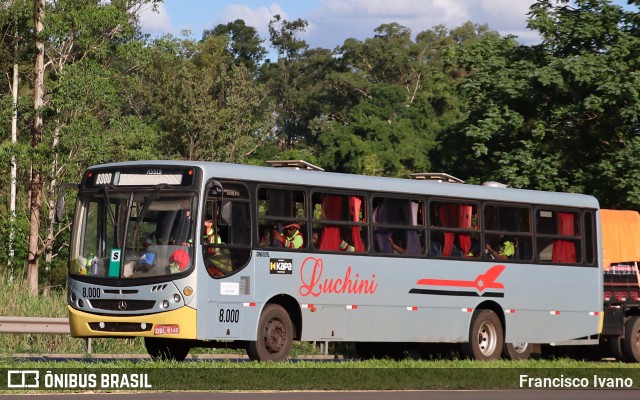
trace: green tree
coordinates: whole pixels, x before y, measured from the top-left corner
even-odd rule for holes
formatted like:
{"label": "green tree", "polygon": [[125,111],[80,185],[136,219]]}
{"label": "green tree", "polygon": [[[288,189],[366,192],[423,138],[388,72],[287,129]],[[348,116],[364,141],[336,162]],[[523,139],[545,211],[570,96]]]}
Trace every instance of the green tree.
{"label": "green tree", "polygon": [[264,58],[267,52],[262,43],[265,41],[259,37],[257,30],[253,27],[247,26],[243,20],[238,19],[226,24],[219,24],[212,30],[205,30],[203,34],[203,40],[212,35],[219,36],[226,36],[228,43],[228,50],[232,55],[237,65],[243,65],[248,69],[252,71],[256,70],[258,65]]}
{"label": "green tree", "polygon": [[235,65],[233,56],[228,49],[228,37],[216,35],[208,35],[200,43],[188,38],[180,39],[169,37],[156,41],[153,47],[153,61],[148,70],[149,103],[163,133],[159,144],[164,152],[175,157],[196,160],[213,160],[231,162],[241,162],[254,151],[271,131],[271,121],[268,112],[265,88],[253,79],[254,72],[243,65]]}
{"label": "green tree", "polygon": [[539,46],[519,46],[511,38],[482,40],[467,49],[461,60],[469,74],[462,87],[469,98],[469,117],[465,122],[443,136],[443,165],[476,183],[486,179],[502,181],[512,186],[547,190],[580,192],[595,194],[606,207],[635,207],[640,204],[634,194],[638,192],[634,161],[627,158],[637,147],[635,139],[639,130],[640,100],[639,91],[638,54],[640,44],[637,12],[625,11],[605,0],[579,1],[572,5],[565,1],[557,3],[538,1],[532,6],[529,26],[539,31],[544,39]]}
{"label": "green tree", "polygon": [[[35,1],[35,20],[35,77],[32,89],[34,101],[33,124],[28,160],[30,164],[31,176],[29,186],[29,216],[30,222],[27,279],[33,291],[37,293],[40,257],[45,253],[48,267],[57,253],[53,246],[64,246],[56,240],[58,234],[53,225],[54,199],[58,181],[64,178],[71,169],[77,173],[76,165],[82,167],[87,160],[76,158],[79,153],[59,151],[68,149],[60,146],[63,141],[81,143],[87,147],[92,147],[98,131],[104,134],[106,126],[113,126],[122,115],[112,110],[119,108],[113,104],[119,96],[113,94],[113,85],[108,84],[113,77],[107,71],[110,62],[115,56],[116,45],[135,39],[137,31],[135,10],[142,4],[156,2],[151,0],[101,2],[97,0],[63,0],[52,3]],[[96,144],[97,151],[92,159],[100,159],[101,148]],[[44,204],[47,212],[40,212]],[[59,163],[63,155],[66,162]]]}
{"label": "green tree", "polygon": [[396,176],[404,176],[411,172],[423,172],[431,170],[430,152],[436,147],[439,133],[463,117],[455,86],[459,78],[450,55],[457,45],[454,40],[449,38],[443,27],[419,33],[413,42],[409,28],[394,23],[382,25],[375,30],[376,36],[362,41],[348,38],[334,56],[339,64],[328,77],[325,97],[332,107],[314,121],[313,127],[320,143],[318,151],[320,163],[327,168],[346,172]]}

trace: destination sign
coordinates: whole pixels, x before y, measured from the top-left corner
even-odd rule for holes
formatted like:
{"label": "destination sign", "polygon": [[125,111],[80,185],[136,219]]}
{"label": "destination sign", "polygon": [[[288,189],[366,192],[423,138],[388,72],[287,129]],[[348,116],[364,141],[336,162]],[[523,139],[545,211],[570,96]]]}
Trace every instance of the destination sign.
{"label": "destination sign", "polygon": [[174,186],[190,186],[193,184],[195,171],[191,168],[162,168],[158,167],[148,168],[138,168],[131,169],[101,170],[88,171],[84,178],[85,187],[94,187],[109,186],[120,187],[143,186],[154,186],[164,184]]}

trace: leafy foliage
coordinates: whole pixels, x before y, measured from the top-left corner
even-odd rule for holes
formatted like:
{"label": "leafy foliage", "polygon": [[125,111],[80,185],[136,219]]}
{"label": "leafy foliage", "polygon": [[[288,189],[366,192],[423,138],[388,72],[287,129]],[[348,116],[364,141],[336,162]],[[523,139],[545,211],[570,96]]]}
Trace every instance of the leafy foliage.
{"label": "leafy foliage", "polygon": [[[0,167],[0,232],[6,235],[13,227],[19,236],[15,260],[27,259],[24,234],[29,218],[29,180],[32,166],[43,172],[43,208],[39,239],[42,252],[48,251],[47,280],[63,279],[68,229],[49,238],[56,185],[77,180],[88,165],[105,162],[146,159],[192,159],[262,164],[272,158],[303,158],[330,171],[405,177],[409,172],[446,171],[474,184],[493,179],[515,187],[594,194],[606,208],[640,208],[640,166],[636,156],[640,148],[640,19],[636,0],[624,9],[606,0],[538,0],[530,8],[529,27],[539,32],[543,41],[534,45],[522,45],[513,37],[500,35],[486,26],[469,23],[450,29],[440,25],[415,34],[398,23],[382,24],[365,40],[348,39],[335,49],[310,48],[300,37],[309,25],[302,19],[289,21],[276,14],[269,25],[269,40],[278,58],[264,60],[268,53],[256,29],[239,19],[203,32],[201,40],[190,36],[150,38],[140,34],[136,12],[144,5],[153,7],[159,0],[65,0],[46,2],[45,41],[46,69],[43,137],[39,146],[31,147],[30,131],[33,119],[33,3],[25,0],[0,1],[0,66],[9,79],[16,65],[20,76],[18,96],[18,142],[13,144],[5,134],[0,142],[0,157],[18,159],[18,221],[11,227],[8,220],[9,166]],[[0,125],[8,132],[12,116],[11,79],[0,85]],[[7,261],[6,250],[1,248],[0,263]]]}

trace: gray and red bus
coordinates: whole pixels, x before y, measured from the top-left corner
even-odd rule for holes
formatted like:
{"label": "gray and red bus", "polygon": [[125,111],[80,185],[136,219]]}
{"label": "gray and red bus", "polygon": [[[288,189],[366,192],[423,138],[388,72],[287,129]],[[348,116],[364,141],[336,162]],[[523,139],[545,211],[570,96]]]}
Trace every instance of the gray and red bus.
{"label": "gray and red bus", "polygon": [[[191,348],[200,346],[244,348],[253,360],[286,360],[294,341],[351,342],[362,357],[376,357],[427,344],[458,344],[467,357],[482,360],[528,357],[534,344],[595,343],[602,328],[603,282],[598,200],[590,196],[410,179],[388,178],[332,173],[307,169],[307,163],[296,169],[252,166],[210,162],[148,161],[98,165],[88,168],[79,184],[70,249],[67,304],[73,337],[142,337],[152,357],[183,360]],[[302,236],[297,246],[284,245],[288,234]]]}

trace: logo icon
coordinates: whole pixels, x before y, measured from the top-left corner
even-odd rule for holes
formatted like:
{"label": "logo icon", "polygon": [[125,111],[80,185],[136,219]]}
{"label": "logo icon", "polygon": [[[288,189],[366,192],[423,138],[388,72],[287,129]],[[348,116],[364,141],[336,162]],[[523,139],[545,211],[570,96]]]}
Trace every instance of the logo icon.
{"label": "logo icon", "polygon": [[121,311],[125,311],[127,309],[127,305],[126,301],[123,300],[118,303],[118,309]]}
{"label": "logo icon", "polygon": [[9,370],[7,380],[7,388],[39,388],[39,370]]}
{"label": "logo icon", "polygon": [[278,259],[270,258],[270,274],[292,274],[292,267],[293,269],[292,259]]}

